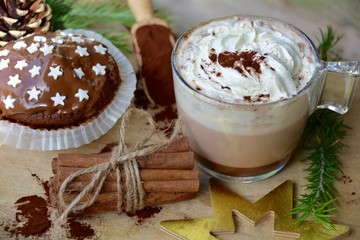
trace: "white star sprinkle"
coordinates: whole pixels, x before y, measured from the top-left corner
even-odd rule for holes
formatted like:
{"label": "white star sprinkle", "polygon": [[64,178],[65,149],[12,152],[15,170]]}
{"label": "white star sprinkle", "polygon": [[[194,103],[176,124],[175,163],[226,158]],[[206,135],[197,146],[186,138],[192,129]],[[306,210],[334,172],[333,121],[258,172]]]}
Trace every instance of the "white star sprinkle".
{"label": "white star sprinkle", "polygon": [[16,76],[9,76],[9,81],[6,83],[9,85],[15,88],[17,88],[15,87],[23,81],[19,79],[19,74],[14,75]]}
{"label": "white star sprinkle", "polygon": [[103,45],[99,44],[100,45],[95,45],[94,47],[96,52],[101,54],[104,55],[106,54],[107,48],[106,49]]}
{"label": "white star sprinkle", "polygon": [[57,92],[55,96],[53,97],[51,97],[51,99],[54,103],[54,106],[60,105],[64,106],[65,105],[64,101],[66,98],[66,96],[62,96]]}
{"label": "white star sprinkle", "polygon": [[35,36],[34,39],[34,41],[39,42],[46,42],[46,37],[42,36]]}
{"label": "white star sprinkle", "polygon": [[32,43],[27,49],[27,51],[31,54],[37,51],[38,51],[39,43]]}
{"label": "white star sprinkle", "polygon": [[34,65],[32,69],[29,70],[29,73],[31,73],[31,76],[32,78],[36,76],[40,75],[40,71],[41,67],[36,65]]}
{"label": "white star sprinkle", "polygon": [[6,49],[1,51],[0,52],[0,56],[7,56],[8,55],[10,51]]}
{"label": "white star sprinkle", "polygon": [[12,98],[9,94],[4,101],[3,99],[3,103],[5,104],[5,108],[7,109],[14,108],[14,104],[16,100],[15,98]]}
{"label": "white star sprinkle", "polygon": [[36,89],[35,85],[32,89],[27,91],[28,95],[29,93],[29,99],[27,100],[31,101],[32,99],[37,100],[38,100],[39,94],[40,96],[41,91]]}
{"label": "white star sprinkle", "polygon": [[78,45],[75,51],[77,53],[82,57],[85,56],[89,56],[89,52],[88,54],[87,49],[86,47],[83,48],[79,46]]}
{"label": "white star sprinkle", "polygon": [[8,67],[8,65],[10,61],[9,59],[1,59],[0,62],[0,70],[2,70]]}
{"label": "white star sprinkle", "polygon": [[22,69],[29,65],[27,64],[26,60],[20,60],[22,61],[17,61],[16,65],[14,67],[15,69],[24,70]]}
{"label": "white star sprinkle", "polygon": [[96,65],[92,67],[92,69],[95,73],[97,75],[105,75],[106,73],[105,68],[107,67],[102,65],[98,63]]}
{"label": "white star sprinkle", "polygon": [[54,48],[54,46],[52,45],[47,45],[46,42],[42,48],[40,48],[40,51],[44,53],[44,57],[45,56],[52,53],[52,52]]}
{"label": "white star sprinkle", "polygon": [[74,36],[70,38],[73,40],[71,41],[78,43],[83,43],[84,41],[85,40],[78,36]]}
{"label": "white star sprinkle", "polygon": [[81,67],[77,68],[75,68],[74,71],[77,77],[80,79],[85,75]]}
{"label": "white star sprinkle", "polygon": [[27,44],[23,41],[20,41],[16,42],[13,46],[13,47],[15,50],[19,50],[23,48],[26,48],[27,46]]}
{"label": "white star sprinkle", "polygon": [[49,77],[51,76],[55,79],[53,80],[57,80],[58,77],[63,75],[63,73],[60,68],[60,66],[55,66],[57,67],[50,67],[50,71],[48,75]]}
{"label": "white star sprinkle", "polygon": [[78,91],[75,95],[75,97],[79,98],[79,100],[80,102],[84,100],[84,99],[88,100],[89,99],[88,92],[87,90],[79,89],[78,90]]}
{"label": "white star sprinkle", "polygon": [[65,40],[61,38],[56,37],[58,38],[53,38],[50,40],[54,43],[60,44],[64,44]]}

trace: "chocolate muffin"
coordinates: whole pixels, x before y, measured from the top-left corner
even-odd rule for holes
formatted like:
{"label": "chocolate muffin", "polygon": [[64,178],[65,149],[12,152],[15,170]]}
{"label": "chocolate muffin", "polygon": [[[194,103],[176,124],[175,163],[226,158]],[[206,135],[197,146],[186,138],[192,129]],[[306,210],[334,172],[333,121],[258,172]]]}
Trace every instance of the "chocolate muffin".
{"label": "chocolate muffin", "polygon": [[115,60],[108,52],[106,46],[94,40],[81,35],[67,34],[61,33],[45,33],[35,34],[9,43],[4,47],[0,49],[0,119],[6,120],[38,129],[56,129],[77,126],[94,118],[101,113],[112,100],[121,83],[118,66]]}

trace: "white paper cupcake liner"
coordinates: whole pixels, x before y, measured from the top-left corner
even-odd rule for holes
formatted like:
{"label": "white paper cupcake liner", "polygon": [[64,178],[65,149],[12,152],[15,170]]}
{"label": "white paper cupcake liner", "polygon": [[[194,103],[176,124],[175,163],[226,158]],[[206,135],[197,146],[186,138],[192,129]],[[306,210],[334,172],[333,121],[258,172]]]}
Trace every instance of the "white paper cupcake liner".
{"label": "white paper cupcake liner", "polygon": [[136,77],[132,65],[122,52],[115,47],[112,43],[101,35],[92,31],[80,29],[77,30],[71,29],[61,31],[67,33],[82,34],[103,44],[108,48],[108,52],[113,56],[118,65],[120,74],[122,81],[120,86],[112,102],[93,120],[76,127],[53,130],[43,130],[33,129],[29,127],[6,121],[0,121],[0,144],[9,145],[19,149],[47,151],[76,148],[89,143],[99,138],[111,129],[129,106],[133,97],[136,86]]}

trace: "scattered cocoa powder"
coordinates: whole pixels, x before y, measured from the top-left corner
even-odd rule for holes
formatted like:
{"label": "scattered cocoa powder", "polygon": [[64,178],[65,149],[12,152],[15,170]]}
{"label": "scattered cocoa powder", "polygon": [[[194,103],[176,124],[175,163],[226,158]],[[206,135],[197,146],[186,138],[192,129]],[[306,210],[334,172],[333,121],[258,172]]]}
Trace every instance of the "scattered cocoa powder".
{"label": "scattered cocoa powder", "polygon": [[134,94],[134,100],[133,102],[136,107],[141,108],[145,110],[148,110],[151,104],[147,97],[146,97],[145,93],[143,89],[137,89]]}
{"label": "scattered cocoa powder", "polygon": [[[52,225],[49,214],[49,182],[41,179],[37,174],[31,173],[31,176],[35,178],[40,183],[44,190],[46,198],[35,195],[22,197],[15,202],[16,211],[15,220],[9,219],[2,222],[0,226],[3,226],[5,231],[9,233],[10,237],[17,237],[21,236],[26,238],[31,237],[40,237],[46,234]],[[81,240],[95,236],[95,232],[90,225],[81,223],[69,218],[68,222],[69,226],[68,234],[71,239]]]}
{"label": "scattered cocoa powder", "polygon": [[218,57],[216,53],[214,48],[213,47],[210,51],[209,58],[213,63],[214,61],[214,63],[218,61]]}
{"label": "scattered cocoa powder", "polygon": [[49,199],[49,185],[48,181],[44,181],[35,174],[31,172],[31,176],[36,178],[43,188],[47,199],[34,195],[22,197],[15,202],[16,212],[15,216],[15,220],[9,219],[7,224],[4,223],[4,230],[12,236],[21,236],[25,237],[36,236],[41,236],[45,234],[51,226],[51,222],[49,219],[48,205]]}
{"label": "scattered cocoa powder", "polygon": [[355,198],[357,199],[354,199],[347,201],[346,202],[347,205],[358,205],[360,203],[360,199],[359,198]]}
{"label": "scattered cocoa powder", "polygon": [[228,68],[232,68],[236,70],[241,74],[245,76],[245,70],[251,75],[256,74],[254,73],[260,74],[262,71],[260,65],[261,62],[265,60],[265,56],[256,56],[257,52],[253,51],[247,51],[237,52],[239,51],[231,52],[227,51],[216,54],[214,49],[211,49],[209,56],[209,59],[213,62],[217,62],[223,67]]}
{"label": "scattered cocoa powder", "polygon": [[173,130],[173,125],[170,123],[178,117],[176,109],[170,106],[167,106],[167,107],[154,115],[154,119],[156,123],[156,126],[159,130],[164,131],[164,132],[168,138],[171,134]]}
{"label": "scattered cocoa powder", "polygon": [[4,227],[4,230],[12,235],[17,237],[20,235],[24,237],[36,236],[40,236],[47,232],[51,226],[51,222],[49,218],[47,203],[43,198],[35,195],[20,198],[15,202],[16,210],[15,221]]}
{"label": "scattered cocoa powder", "polygon": [[244,101],[249,102],[256,102],[265,101],[269,100],[270,96],[270,94],[261,94],[259,95],[251,97],[253,96],[245,96],[243,97]]}
{"label": "scattered cocoa powder", "polygon": [[344,184],[351,183],[353,181],[351,177],[344,175],[343,174],[342,179]]}
{"label": "scattered cocoa powder", "polygon": [[[135,106],[143,109],[148,111],[153,117],[156,123],[156,127],[161,130],[165,131],[166,134],[170,133],[171,129],[167,128],[171,125],[172,120],[176,119],[178,117],[176,108],[174,105],[162,106],[155,104],[150,103],[150,102],[145,96],[144,90],[142,89],[137,89],[135,92],[135,96],[133,102]],[[105,150],[102,151],[106,151],[106,148]]]}
{"label": "scattered cocoa powder", "polygon": [[156,103],[162,105],[170,105],[175,103],[175,99],[172,75],[171,58],[171,54],[173,46],[170,40],[172,34],[169,28],[159,25],[148,25],[140,27],[135,34],[140,51],[142,63],[141,70],[141,74],[145,81],[145,87],[150,96],[154,101]]}
{"label": "scattered cocoa powder", "polygon": [[250,96],[244,96],[243,99],[248,102],[251,102],[252,101]]}
{"label": "scattered cocoa powder", "polygon": [[164,110],[156,114],[155,113],[154,119],[156,122],[165,121],[171,121],[177,118],[177,111],[173,108],[170,106],[166,106]]}
{"label": "scattered cocoa powder", "polygon": [[87,238],[91,238],[95,236],[95,232],[91,227],[89,224],[79,222],[72,218],[67,221],[69,227],[68,236],[71,239],[82,240]]}
{"label": "scattered cocoa powder", "polygon": [[142,224],[148,219],[153,217],[161,211],[163,209],[160,207],[145,207],[144,209],[137,211],[133,213],[127,213],[127,216],[132,217],[137,217],[137,225],[141,225]]}
{"label": "scattered cocoa powder", "polygon": [[[70,218],[67,222],[69,227],[68,232],[69,238],[73,239],[80,240],[88,238],[95,236],[95,232],[91,227],[89,224],[82,223]],[[32,173],[31,177],[32,176],[36,178],[43,188],[45,192],[46,198],[47,196],[46,200],[42,200],[47,202],[44,204],[46,205],[50,203],[50,197],[49,192],[50,188],[49,183],[50,182],[42,180],[37,174]],[[46,223],[50,222],[50,226],[52,224],[51,223],[47,216],[43,215],[41,216],[39,215],[35,217],[38,218],[43,222]],[[45,224],[41,224],[44,226],[45,228]]]}
{"label": "scattered cocoa powder", "polygon": [[[355,197],[354,199],[351,199],[345,202],[348,205],[358,205],[360,202],[360,198],[358,195],[356,198],[356,192],[350,192],[350,196]],[[342,175],[342,180],[344,184],[348,184],[353,182],[353,180],[350,176]]]}
{"label": "scattered cocoa powder", "polygon": [[[209,59],[214,63],[219,63],[222,67],[235,69],[237,71],[245,77],[249,74],[253,76],[256,74],[261,74],[262,72],[260,64],[265,61],[267,53],[262,56],[257,55],[257,51],[245,51],[239,52],[237,51],[233,52],[225,51],[217,54],[214,48],[212,48],[209,53]],[[251,102],[268,101],[270,97],[270,94],[261,94],[257,96],[244,96],[243,100],[247,102]],[[217,77],[221,77],[223,75],[220,73],[213,72]],[[231,88],[227,86],[222,86],[221,84],[221,88],[231,90]],[[270,69],[275,72],[275,69],[271,67]],[[200,66],[204,71],[204,68],[201,64]]]}
{"label": "scattered cocoa powder", "polygon": [[32,173],[31,176],[37,179],[38,182],[40,183],[44,190],[47,202],[48,201],[49,201],[50,194],[49,192],[50,190],[49,181],[45,181],[40,178],[37,174]]}

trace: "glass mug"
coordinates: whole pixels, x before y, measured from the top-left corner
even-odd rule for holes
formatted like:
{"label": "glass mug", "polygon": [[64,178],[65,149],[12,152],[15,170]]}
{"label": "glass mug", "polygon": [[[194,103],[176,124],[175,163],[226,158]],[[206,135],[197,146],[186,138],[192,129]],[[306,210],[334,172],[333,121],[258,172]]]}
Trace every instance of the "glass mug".
{"label": "glass mug", "polygon": [[[182,53],[179,48],[183,41],[188,41],[187,35],[192,33],[192,29],[182,35],[175,44],[172,56],[173,79],[178,113],[183,120],[183,132],[189,139],[190,146],[196,154],[200,168],[209,174],[218,178],[228,180],[237,180],[241,182],[251,182],[268,178],[281,170],[292,156],[300,140],[309,115],[317,109],[327,108],[340,114],[347,112],[354,96],[359,75],[359,61],[339,62],[325,62],[320,60],[315,46],[307,36],[295,27],[275,19],[252,16],[234,16],[240,19],[245,18],[261,20],[271,24],[284,24],[293,30],[306,41],[313,56],[315,69],[307,83],[297,94],[292,97],[271,102],[263,102],[254,104],[242,103],[231,103],[216,99],[203,94],[188,83],[184,78],[177,60]],[[336,81],[343,85],[339,88],[328,88],[329,77],[333,73],[342,77]],[[210,23],[226,19],[226,18],[211,20]],[[190,60],[188,64],[193,64]]]}

